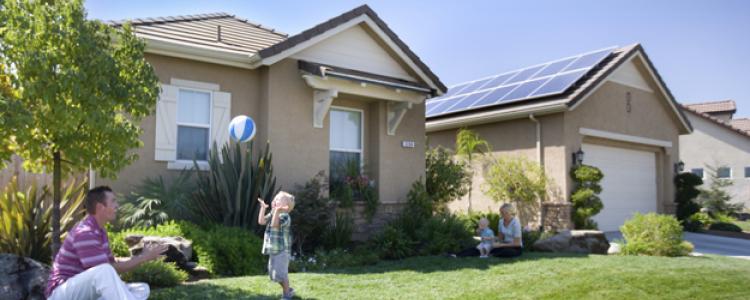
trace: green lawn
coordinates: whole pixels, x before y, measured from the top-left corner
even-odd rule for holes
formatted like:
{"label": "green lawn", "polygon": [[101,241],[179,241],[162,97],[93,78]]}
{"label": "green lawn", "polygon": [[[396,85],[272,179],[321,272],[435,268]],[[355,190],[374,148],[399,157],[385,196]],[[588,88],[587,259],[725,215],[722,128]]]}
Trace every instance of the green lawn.
{"label": "green lawn", "polygon": [[[355,268],[319,273],[298,273],[289,275],[300,299],[540,299],[738,299],[748,297],[747,284],[750,280],[750,261],[716,256],[671,258],[651,257],[557,255],[532,253],[524,255],[521,259],[419,257],[398,261],[386,261],[374,266]],[[266,276],[249,276],[202,281],[173,288],[152,291],[153,299],[279,299],[280,287],[270,282]]]}
{"label": "green lawn", "polygon": [[748,232],[750,232],[750,221],[735,221],[734,223],[740,227],[741,227],[743,231]]}

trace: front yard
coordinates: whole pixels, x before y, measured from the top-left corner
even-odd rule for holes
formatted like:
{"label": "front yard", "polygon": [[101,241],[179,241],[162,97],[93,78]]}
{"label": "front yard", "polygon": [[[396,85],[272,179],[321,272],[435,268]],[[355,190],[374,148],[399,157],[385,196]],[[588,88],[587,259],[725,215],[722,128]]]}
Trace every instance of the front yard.
{"label": "front yard", "polygon": [[[747,282],[750,282],[750,261],[716,256],[670,258],[662,257],[631,256],[571,255],[529,253],[518,259],[488,259],[470,258],[456,259],[440,257],[418,257],[397,261],[384,261],[374,266],[345,269],[327,272],[291,274],[291,282],[300,299],[550,299],[738,299],[748,297]],[[265,276],[248,276],[212,280],[152,291],[153,299],[279,299],[281,289]]]}

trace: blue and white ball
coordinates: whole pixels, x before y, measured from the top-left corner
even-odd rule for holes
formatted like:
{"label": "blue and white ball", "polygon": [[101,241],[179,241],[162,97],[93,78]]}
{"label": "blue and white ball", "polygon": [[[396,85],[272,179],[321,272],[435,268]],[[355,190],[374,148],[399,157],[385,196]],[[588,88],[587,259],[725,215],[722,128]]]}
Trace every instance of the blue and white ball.
{"label": "blue and white ball", "polygon": [[253,139],[256,133],[256,125],[252,118],[244,115],[239,115],[231,120],[229,127],[229,133],[231,139],[237,142],[247,142]]}

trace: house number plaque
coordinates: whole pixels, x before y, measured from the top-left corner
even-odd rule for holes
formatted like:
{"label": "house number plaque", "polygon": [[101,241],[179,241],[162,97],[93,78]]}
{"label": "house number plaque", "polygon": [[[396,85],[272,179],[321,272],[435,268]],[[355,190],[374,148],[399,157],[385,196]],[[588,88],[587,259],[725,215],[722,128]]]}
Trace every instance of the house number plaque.
{"label": "house number plaque", "polygon": [[402,148],[415,148],[416,146],[416,145],[415,141],[411,141],[405,140],[401,143]]}

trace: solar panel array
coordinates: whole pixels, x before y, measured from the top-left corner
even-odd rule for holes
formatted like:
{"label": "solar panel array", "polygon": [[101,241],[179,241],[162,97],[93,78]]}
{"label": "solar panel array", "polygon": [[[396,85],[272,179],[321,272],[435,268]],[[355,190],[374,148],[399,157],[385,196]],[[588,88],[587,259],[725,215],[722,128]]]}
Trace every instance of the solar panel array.
{"label": "solar panel array", "polygon": [[448,92],[442,96],[430,99],[426,103],[426,116],[431,117],[463,111],[471,110],[503,103],[507,103],[561,94],[566,91],[589,71],[600,63],[612,53],[615,48],[608,48],[561,59],[465,83],[449,88]]}

